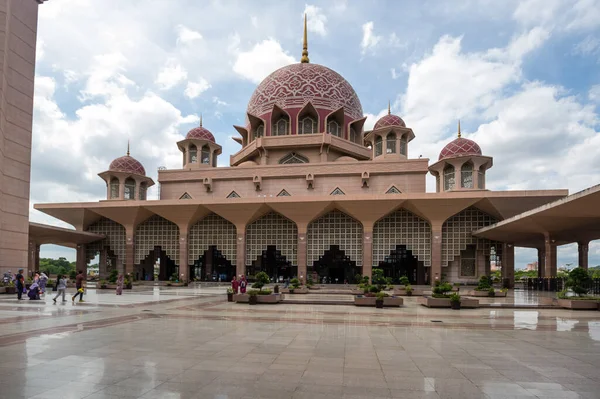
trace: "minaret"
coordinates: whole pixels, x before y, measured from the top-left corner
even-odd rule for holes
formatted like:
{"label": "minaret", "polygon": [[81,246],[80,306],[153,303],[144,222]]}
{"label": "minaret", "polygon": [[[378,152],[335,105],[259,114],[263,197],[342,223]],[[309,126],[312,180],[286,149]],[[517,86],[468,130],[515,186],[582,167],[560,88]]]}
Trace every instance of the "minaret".
{"label": "minaret", "polygon": [[304,18],[304,22],[303,43],[303,48],[302,52],[301,63],[309,63],[308,51],[307,46],[307,17],[305,13]]}
{"label": "minaret", "polygon": [[461,138],[461,129],[460,120],[458,120],[458,138]]}
{"label": "minaret", "polygon": [[127,147],[127,151],[126,155],[129,156],[130,156],[130,142],[128,139]]}
{"label": "minaret", "polygon": [[391,102],[392,101],[388,100],[388,115],[391,115]]}

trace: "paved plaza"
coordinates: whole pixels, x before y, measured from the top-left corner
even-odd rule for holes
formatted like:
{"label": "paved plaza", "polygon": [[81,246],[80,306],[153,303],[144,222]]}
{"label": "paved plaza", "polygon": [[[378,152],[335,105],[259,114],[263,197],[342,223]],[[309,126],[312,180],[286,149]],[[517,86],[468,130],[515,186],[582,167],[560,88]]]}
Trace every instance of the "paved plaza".
{"label": "paved plaza", "polygon": [[0,295],[0,398],[299,398],[321,399],[330,398],[600,398],[600,312],[577,312],[554,309],[507,309],[483,308],[472,310],[427,309],[416,304],[416,298],[405,298],[405,306],[398,309],[359,308],[352,306],[288,304],[251,306],[226,302],[225,287],[201,288],[171,288],[143,287],[116,297],[113,291],[88,290],[85,303],[53,303],[49,297],[43,302],[17,301],[11,296]]}

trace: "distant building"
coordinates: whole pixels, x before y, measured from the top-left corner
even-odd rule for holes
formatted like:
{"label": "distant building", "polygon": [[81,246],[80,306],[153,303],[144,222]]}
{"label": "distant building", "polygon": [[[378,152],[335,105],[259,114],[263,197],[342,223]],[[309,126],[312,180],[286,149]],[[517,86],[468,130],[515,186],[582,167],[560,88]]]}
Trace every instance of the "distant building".
{"label": "distant building", "polygon": [[536,261],[528,264],[527,263],[526,270],[529,271],[537,271],[538,269],[538,262]]}

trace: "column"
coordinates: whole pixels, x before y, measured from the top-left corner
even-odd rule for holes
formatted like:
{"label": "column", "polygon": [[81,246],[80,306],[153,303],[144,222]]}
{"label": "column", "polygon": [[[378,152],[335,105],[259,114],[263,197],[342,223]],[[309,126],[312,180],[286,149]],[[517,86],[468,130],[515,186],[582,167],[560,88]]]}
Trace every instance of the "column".
{"label": "column", "polygon": [[307,277],[307,226],[302,226],[298,225],[297,253],[298,274],[299,278],[303,275],[302,283],[306,283]]}
{"label": "column", "polygon": [[79,244],[77,245],[76,254],[76,268],[77,272],[82,271],[83,271],[84,275],[84,276],[87,280],[87,264],[86,251],[85,244]]}
{"label": "column", "polygon": [[236,226],[237,230],[237,239],[236,262],[236,273],[238,277],[246,274],[246,247],[245,234],[246,226],[244,225],[242,226]]}
{"label": "column", "polygon": [[[39,250],[40,246],[36,244],[37,243],[33,241],[29,241],[29,252],[27,269],[25,270],[24,271],[23,275],[26,276],[30,272],[36,270],[37,265],[39,265]],[[13,271],[16,275],[17,270]]]}
{"label": "column", "polygon": [[430,275],[429,277],[431,285],[434,285],[436,280],[442,281],[442,224],[432,224],[432,233],[431,256],[431,260]]}
{"label": "column", "polygon": [[125,184],[125,178],[121,177],[119,179],[119,198],[120,200],[124,200]]}
{"label": "column", "polygon": [[514,245],[505,243],[502,249],[502,272],[503,284],[507,283],[507,288],[514,288],[514,272],[515,268],[514,259]]}
{"label": "column", "polygon": [[542,279],[545,275],[545,247],[541,248],[538,248],[538,277]]}
{"label": "column", "polygon": [[588,265],[589,259],[588,260],[589,246],[589,241],[585,242],[578,242],[578,266],[587,270],[588,269]]}
{"label": "column", "polygon": [[[134,269],[135,256],[134,249],[134,230],[135,230],[133,226],[126,226],[126,232],[125,265],[125,273],[133,273]],[[154,270],[151,270],[150,273],[154,273]]]}
{"label": "column", "polygon": [[189,265],[188,258],[189,254],[188,249],[188,225],[179,226],[180,237],[179,240],[179,278],[181,282],[188,283],[189,281]]}
{"label": "column", "polygon": [[372,265],[373,261],[372,258],[373,246],[372,242],[373,228],[373,223],[363,223],[363,237],[362,260],[362,276],[368,276],[370,280],[372,276]]}
{"label": "column", "polygon": [[106,279],[108,278],[107,265],[107,251],[106,249],[102,249],[99,254],[99,278],[102,279]]}
{"label": "column", "polygon": [[545,273],[544,277],[556,277],[557,271],[557,246],[553,242],[547,234],[545,242]]}

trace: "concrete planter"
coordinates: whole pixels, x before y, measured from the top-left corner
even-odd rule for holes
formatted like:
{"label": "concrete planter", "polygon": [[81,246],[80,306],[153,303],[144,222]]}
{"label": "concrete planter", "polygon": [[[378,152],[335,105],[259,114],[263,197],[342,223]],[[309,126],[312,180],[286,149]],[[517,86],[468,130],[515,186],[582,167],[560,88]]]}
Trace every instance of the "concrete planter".
{"label": "concrete planter", "polygon": [[[451,302],[449,298],[420,297],[418,300],[418,303],[424,306],[431,308],[451,308]],[[477,308],[479,305],[479,300],[461,297],[461,308]]]}
{"label": "concrete planter", "polygon": [[599,309],[600,301],[596,300],[580,300],[562,299],[558,299],[558,305],[562,308],[576,310],[595,310]]}
{"label": "concrete planter", "polygon": [[[393,295],[396,296],[408,296],[408,295],[405,289],[396,289],[393,291]],[[415,289],[413,288],[411,296],[422,296],[423,294],[423,290],[421,289]]]}
{"label": "concrete planter", "polygon": [[16,294],[16,291],[17,287],[3,287],[5,291],[3,291],[7,294]]}
{"label": "concrete planter", "polygon": [[[374,307],[376,304],[376,297],[365,297],[361,295],[355,297],[354,302],[355,306],[369,306]],[[398,297],[383,297],[383,307],[398,307],[403,305],[403,299]]]}
{"label": "concrete planter", "polygon": [[399,297],[385,297],[384,300],[384,307],[399,307],[403,305],[403,299]]}
{"label": "concrete planter", "polygon": [[[305,287],[301,287],[293,290],[294,291],[293,294],[307,294],[309,293],[309,289]],[[289,287],[288,289],[286,289],[285,288],[281,290],[281,293],[287,293],[291,294]]]}
{"label": "concrete planter", "polygon": [[[257,295],[257,304],[275,304],[281,302],[282,298],[281,294],[272,294],[268,295]],[[233,301],[237,303],[249,303],[249,294],[233,294]]]}
{"label": "concrete planter", "polygon": [[[470,296],[479,297],[490,297],[490,296],[488,291],[480,291],[474,290],[469,293]],[[494,293],[494,297],[505,297],[507,296],[507,292],[502,292],[499,290],[495,290]]]}

